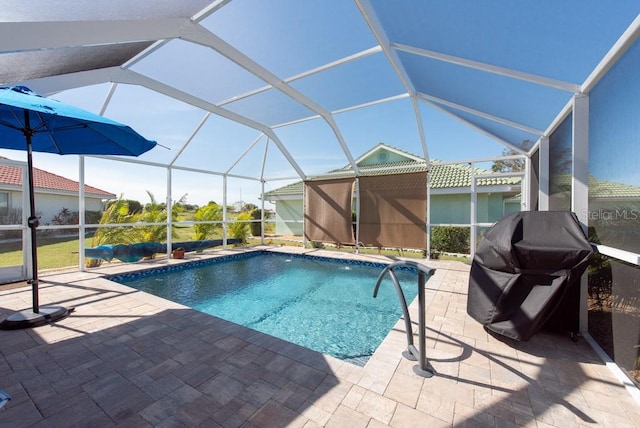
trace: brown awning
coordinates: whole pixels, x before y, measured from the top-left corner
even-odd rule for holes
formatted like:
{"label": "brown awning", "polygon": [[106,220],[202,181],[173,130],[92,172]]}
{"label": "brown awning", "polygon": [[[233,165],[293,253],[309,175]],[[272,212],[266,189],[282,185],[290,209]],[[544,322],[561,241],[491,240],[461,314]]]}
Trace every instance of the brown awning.
{"label": "brown awning", "polygon": [[366,246],[426,249],[426,220],[427,204],[426,200],[427,184],[427,172],[421,172],[417,173],[399,174],[380,176],[367,176],[359,178],[360,212],[359,225],[359,240]]}
{"label": "brown awning", "polygon": [[354,178],[339,179],[311,181],[305,182],[305,211],[304,216],[305,238],[312,241],[343,243],[354,244],[352,221],[352,203]]}

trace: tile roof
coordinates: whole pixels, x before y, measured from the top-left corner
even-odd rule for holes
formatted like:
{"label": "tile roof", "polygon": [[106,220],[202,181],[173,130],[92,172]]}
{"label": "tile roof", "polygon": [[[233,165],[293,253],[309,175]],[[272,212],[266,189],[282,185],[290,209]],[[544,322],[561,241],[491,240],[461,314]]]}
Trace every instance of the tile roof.
{"label": "tile roof", "polygon": [[[613,200],[620,199],[625,200],[636,199],[640,199],[640,186],[626,184],[615,182],[601,180],[589,173],[588,179],[589,189],[589,198],[600,199],[609,199]],[[555,191],[570,191],[571,187],[571,176],[567,174],[552,175],[552,183]]]}
{"label": "tile roof", "polygon": [[[79,183],[76,181],[42,170],[34,167],[34,186],[35,188],[66,192],[72,192],[77,193],[79,190]],[[15,166],[0,164],[0,185],[5,185],[22,186],[22,168]],[[101,196],[111,198],[117,195],[85,184],[85,193],[90,195]],[[0,159],[7,159],[1,157]]]}
{"label": "tile roof", "polygon": [[[444,164],[434,159],[431,164],[430,175],[430,189],[446,189],[470,187],[471,183],[471,167],[467,164]],[[427,170],[427,165],[425,161],[417,161],[410,158],[405,161],[394,162],[375,165],[360,166],[359,171],[361,176],[374,176],[418,172]],[[518,177],[497,177],[493,178],[482,178],[478,180],[478,186],[493,186],[520,185],[522,179]],[[267,192],[264,196],[275,196],[298,195],[302,194],[302,180]],[[333,170],[317,178],[334,178],[355,176],[350,164],[345,167]],[[485,175],[493,173],[489,170],[475,168],[475,174]],[[400,149],[392,148],[415,157],[415,155]],[[392,147],[381,143],[375,148],[384,147]]]}
{"label": "tile roof", "polygon": [[592,176],[589,176],[589,197],[603,199],[607,198],[612,199],[640,199],[640,186],[629,185],[621,183],[605,181],[599,180]]}
{"label": "tile roof", "polygon": [[[432,161],[430,178],[431,188],[446,188],[471,187],[471,166],[467,164],[441,164],[438,160]],[[518,185],[522,182],[520,177],[496,177],[494,178],[480,178],[477,182],[479,186],[491,186]],[[488,175],[494,173],[490,170],[475,168],[474,174],[479,175]]]}
{"label": "tile roof", "polygon": [[301,195],[303,191],[303,181],[299,181],[264,193],[265,197],[270,196],[280,196],[297,195]]}
{"label": "tile roof", "polygon": [[[427,167],[425,162],[416,162],[412,160],[407,160],[409,161],[392,162],[376,165],[369,165],[363,166],[359,165],[360,176],[378,176],[383,175],[407,173],[425,171]],[[330,171],[326,174],[326,177],[336,177],[341,175],[346,176],[353,176],[353,170],[349,164],[348,166],[338,169]]]}

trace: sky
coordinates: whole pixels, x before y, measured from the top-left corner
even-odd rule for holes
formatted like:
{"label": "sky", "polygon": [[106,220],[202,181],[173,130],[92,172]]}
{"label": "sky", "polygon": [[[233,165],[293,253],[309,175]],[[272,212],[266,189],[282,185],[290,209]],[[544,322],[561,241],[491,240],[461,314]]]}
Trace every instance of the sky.
{"label": "sky", "polygon": [[[168,162],[174,157],[196,128],[204,113],[162,96],[146,95],[152,98],[152,110],[137,115],[135,89],[108,108],[104,115],[129,125],[146,137],[155,140],[160,144],[147,154],[140,156],[141,160],[153,162]],[[380,142],[403,149],[420,156],[422,152],[413,111],[407,103],[395,101],[362,111],[349,112],[335,117],[347,143],[351,143],[352,155],[355,159]],[[115,161],[85,156],[85,183],[125,198],[149,202],[148,191],[159,201],[165,201],[167,192],[167,169],[131,163],[135,160]],[[222,172],[227,171],[260,136],[258,132],[212,115],[200,134],[190,142],[196,146],[185,149],[179,165]],[[424,118],[425,132],[430,158],[448,161],[483,158],[501,155],[504,146],[444,113],[425,105],[421,108]],[[291,142],[290,149],[305,172],[310,175],[319,174],[348,164],[348,160],[340,148],[335,135],[323,121],[316,120],[276,130],[281,140]],[[222,204],[222,179],[219,175],[201,174],[175,170],[172,175],[172,200],[176,201],[186,194],[188,203],[202,205],[212,200]],[[79,156],[34,153],[34,166],[77,181],[79,177]],[[54,98],[97,113],[108,89],[106,84],[55,94]],[[265,176],[276,178],[265,183],[266,192],[297,180],[296,174],[272,142],[267,149],[267,162],[273,162],[274,167],[265,171]],[[231,204],[241,200],[260,205],[261,184],[257,181],[230,178],[227,185],[229,193],[226,203]],[[259,177],[267,139],[262,137],[245,157],[231,170],[231,174]],[[0,156],[19,161],[26,161],[26,152],[0,149]],[[211,132],[213,141],[207,141]],[[205,141],[211,144],[203,148]],[[127,117],[136,118],[126,122]]]}
{"label": "sky", "polygon": [[[171,177],[172,201],[185,196],[188,203],[203,205],[210,201],[230,204],[241,200],[259,205],[262,182],[232,176],[227,180],[228,198],[223,202],[221,173],[266,178],[265,192],[300,179],[277,146],[281,142],[308,177],[348,165],[341,139],[355,159],[380,142],[424,156],[414,112],[408,97],[349,111],[344,108],[400,95],[406,91],[383,52],[378,51],[314,75],[298,77],[302,73],[379,45],[355,3],[339,0],[318,2],[243,0],[234,0],[200,23],[208,30],[297,91],[333,113],[338,134],[324,120],[316,119],[280,126],[316,114],[274,88],[246,98],[233,98],[264,87],[267,83],[210,48],[176,38],[132,66],[131,70],[264,124],[272,126],[279,141],[270,141],[256,130],[214,115],[206,117],[204,111],[140,86],[118,84],[103,115],[131,126],[145,137],[159,142],[159,146],[139,157],[141,161],[217,172],[221,174],[189,173],[175,169]],[[575,3],[541,0],[532,5],[502,1],[499,8],[487,8],[473,2],[464,3],[465,13],[451,14],[449,2],[372,1],[382,24],[394,41],[580,85],[638,12],[638,6],[623,1],[612,4],[589,0],[584,8],[575,9]],[[572,93],[490,73],[474,72],[468,68],[399,51],[408,74],[419,91],[543,131],[571,97]],[[421,121],[430,159],[453,161],[499,156],[506,146],[425,102],[419,100]],[[85,157],[85,183],[125,198],[148,202],[150,192],[157,201],[167,200],[168,168]],[[107,83],[60,92],[51,97],[97,113],[101,110],[112,85]],[[79,157],[34,153],[34,166],[78,181]],[[489,128],[503,139],[519,142],[527,135],[478,117],[475,122]],[[15,160],[26,160],[25,152],[0,150],[0,155]],[[525,24],[511,16],[523,16]],[[598,31],[583,31],[585,25]]]}

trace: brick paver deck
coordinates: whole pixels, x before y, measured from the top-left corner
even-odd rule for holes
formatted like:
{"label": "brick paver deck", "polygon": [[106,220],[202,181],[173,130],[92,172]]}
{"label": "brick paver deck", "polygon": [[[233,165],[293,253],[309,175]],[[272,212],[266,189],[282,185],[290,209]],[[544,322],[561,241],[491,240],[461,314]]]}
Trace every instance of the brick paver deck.
{"label": "brick paver deck", "polygon": [[[573,342],[564,335],[539,334],[526,343],[498,341],[466,315],[466,294],[469,266],[456,262],[433,261],[427,263],[438,271],[427,283],[427,355],[437,375],[425,379],[412,373],[415,363],[402,358],[405,342],[404,323],[400,321],[365,367],[355,366],[101,278],[104,273],[125,268],[140,269],[140,265],[103,268],[89,273],[74,272],[46,276],[41,286],[40,303],[76,307],[71,316],[53,325],[26,330],[0,331],[0,387],[13,398],[0,412],[0,427],[128,426],[241,427],[321,426],[334,427],[482,427],[634,427],[640,425],[640,406],[583,339]],[[0,319],[14,311],[31,307],[30,288],[0,290]],[[175,263],[161,259],[151,264]],[[415,319],[416,302],[410,308]]]}

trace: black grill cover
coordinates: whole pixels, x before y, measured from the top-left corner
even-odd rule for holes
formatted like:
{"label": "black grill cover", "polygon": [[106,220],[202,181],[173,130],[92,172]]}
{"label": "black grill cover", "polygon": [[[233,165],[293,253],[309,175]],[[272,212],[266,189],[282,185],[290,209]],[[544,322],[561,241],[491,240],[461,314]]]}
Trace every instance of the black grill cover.
{"label": "black grill cover", "polygon": [[577,333],[579,329],[580,279],[588,264],[593,251],[573,212],[526,211],[507,215],[489,228],[478,246],[472,264],[469,283],[467,310],[468,314],[492,332],[518,340],[526,341],[541,329]]}

